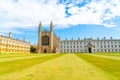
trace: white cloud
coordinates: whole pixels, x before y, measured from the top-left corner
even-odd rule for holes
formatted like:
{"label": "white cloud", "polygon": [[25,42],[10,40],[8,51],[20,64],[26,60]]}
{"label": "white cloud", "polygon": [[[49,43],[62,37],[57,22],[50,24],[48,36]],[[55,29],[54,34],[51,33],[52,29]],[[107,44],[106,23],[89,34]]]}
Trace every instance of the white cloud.
{"label": "white cloud", "polygon": [[[103,25],[107,27],[112,27],[113,25],[113,27],[116,25],[104,23],[104,20],[109,20],[116,16],[120,16],[120,3],[119,5],[120,1],[119,0],[115,0],[117,1],[115,2],[112,0],[109,1],[109,2],[106,0],[107,1],[103,0],[99,1],[93,0],[92,2],[88,4],[83,7],[80,8],[76,6],[77,7],[73,7],[69,10],[69,14],[70,13],[73,15],[69,18],[72,18],[69,20],[73,20],[71,22],[72,24],[76,23],[74,24],[80,24],[78,23],[83,24],[98,24]],[[110,11],[110,13],[105,13],[105,12],[108,8]]]}
{"label": "white cloud", "polygon": [[103,25],[109,28],[114,27],[117,25],[113,24],[105,24]]}
{"label": "white cloud", "polygon": [[13,0],[0,0],[0,20],[1,18],[0,23],[0,29],[1,27],[14,28],[28,28],[33,27],[39,24],[39,23],[41,20],[43,24],[46,25],[50,24],[50,21],[53,20],[53,21],[63,19],[65,16],[65,6],[62,4],[56,4],[56,0],[49,1],[43,0],[18,0],[18,2],[13,2]]}
{"label": "white cloud", "polygon": [[[79,0],[75,1],[76,0],[71,0],[72,3],[67,6],[72,7],[67,11],[72,14],[70,17],[65,17],[66,15],[65,10],[66,12],[65,6],[67,5],[63,3],[59,4],[58,5],[58,0],[18,0],[16,3],[15,0],[0,0],[0,30],[3,31],[7,29],[7,30],[13,28],[32,28],[38,25],[41,20],[42,22],[42,24],[45,25],[49,25],[51,20],[52,20],[55,25],[59,28],[71,27],[68,25],[86,24],[92,24],[103,25],[107,27],[115,26],[115,23],[107,24],[109,23],[104,23],[104,20],[109,20],[115,17],[116,16],[120,16],[120,0],[103,0],[97,1],[99,0],[93,0],[89,3],[84,6],[80,7],[74,5],[79,4],[83,2],[83,0]],[[108,8],[109,10],[109,12],[105,13],[105,12]],[[87,3],[87,0],[86,1]]]}

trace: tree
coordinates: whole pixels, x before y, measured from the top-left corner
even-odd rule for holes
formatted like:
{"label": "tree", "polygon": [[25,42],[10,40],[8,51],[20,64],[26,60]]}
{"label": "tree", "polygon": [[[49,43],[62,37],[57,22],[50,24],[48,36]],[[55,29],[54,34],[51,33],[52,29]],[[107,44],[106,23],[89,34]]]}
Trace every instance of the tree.
{"label": "tree", "polygon": [[37,48],[36,47],[36,46],[31,45],[30,50],[31,53],[36,53]]}

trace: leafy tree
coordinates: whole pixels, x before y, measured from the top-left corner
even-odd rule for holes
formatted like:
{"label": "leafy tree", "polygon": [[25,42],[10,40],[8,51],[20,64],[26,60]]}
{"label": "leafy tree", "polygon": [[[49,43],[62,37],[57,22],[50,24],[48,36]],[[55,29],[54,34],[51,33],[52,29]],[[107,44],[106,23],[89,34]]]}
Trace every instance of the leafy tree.
{"label": "leafy tree", "polygon": [[32,45],[31,44],[30,51],[32,53],[36,53],[37,49],[37,47]]}

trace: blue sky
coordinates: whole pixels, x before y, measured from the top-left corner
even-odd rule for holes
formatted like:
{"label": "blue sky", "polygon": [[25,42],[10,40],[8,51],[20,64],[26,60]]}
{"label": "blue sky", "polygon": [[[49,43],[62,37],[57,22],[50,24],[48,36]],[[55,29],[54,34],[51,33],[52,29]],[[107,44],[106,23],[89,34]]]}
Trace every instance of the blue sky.
{"label": "blue sky", "polygon": [[120,39],[120,0],[0,0],[0,35],[6,35],[10,32],[14,33],[13,34],[13,37],[16,38],[23,39],[23,37],[26,37],[27,41],[31,42],[33,44],[37,44],[38,28],[38,26],[41,20],[43,26],[43,30],[49,30],[49,26],[52,19],[54,26],[54,31],[58,37],[59,35],[62,41],[63,40],[66,38],[69,39],[73,38],[74,39],[78,39],[78,37],[81,39],[85,38],[83,37],[89,38],[91,37],[95,39],[98,37],[102,38],[105,37],[109,39],[111,37],[118,39]]}

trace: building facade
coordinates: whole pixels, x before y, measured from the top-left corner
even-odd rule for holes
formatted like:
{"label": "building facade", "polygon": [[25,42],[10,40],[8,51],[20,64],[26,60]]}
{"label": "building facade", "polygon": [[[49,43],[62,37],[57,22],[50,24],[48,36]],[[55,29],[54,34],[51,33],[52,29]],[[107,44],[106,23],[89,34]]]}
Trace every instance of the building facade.
{"label": "building facade", "polygon": [[88,39],[84,38],[86,39],[80,40],[78,37],[78,40],[72,40],[74,39],[70,40],[62,40],[60,43],[60,52],[63,53],[80,53],[78,52],[83,53],[88,53],[103,52],[120,52],[120,39],[112,39],[112,36],[111,39],[105,39],[107,38],[99,39],[100,38],[94,39],[90,38]]}
{"label": "building facade", "polygon": [[0,53],[30,53],[30,45],[27,41],[26,43],[25,37],[23,41],[22,40],[14,39],[12,37],[12,33],[10,32],[8,37],[6,36],[4,36],[0,35]]}
{"label": "building facade", "polygon": [[50,31],[44,30],[43,32],[42,29],[42,25],[40,21],[38,32],[38,48],[37,52],[40,53],[58,53],[59,51],[59,47],[60,39],[54,34],[53,29],[53,24],[51,20],[50,27]]}

